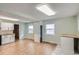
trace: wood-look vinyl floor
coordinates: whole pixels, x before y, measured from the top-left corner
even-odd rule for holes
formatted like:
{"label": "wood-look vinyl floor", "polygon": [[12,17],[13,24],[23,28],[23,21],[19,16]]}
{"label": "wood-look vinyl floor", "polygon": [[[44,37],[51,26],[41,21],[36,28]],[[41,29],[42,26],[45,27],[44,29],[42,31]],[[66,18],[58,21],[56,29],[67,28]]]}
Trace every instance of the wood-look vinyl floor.
{"label": "wood-look vinyl floor", "polygon": [[52,53],[55,49],[56,48],[56,44],[44,43],[46,42],[42,43],[37,43],[32,40],[24,39],[25,40],[20,40],[16,42],[7,44],[5,45],[0,46],[0,55],[48,55],[52,54]]}

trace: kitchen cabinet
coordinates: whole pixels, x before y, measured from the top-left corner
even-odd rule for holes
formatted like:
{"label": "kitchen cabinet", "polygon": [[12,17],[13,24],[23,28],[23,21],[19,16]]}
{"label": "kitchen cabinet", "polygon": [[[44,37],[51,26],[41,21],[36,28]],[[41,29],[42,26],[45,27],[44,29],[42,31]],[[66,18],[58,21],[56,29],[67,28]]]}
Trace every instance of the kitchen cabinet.
{"label": "kitchen cabinet", "polygon": [[64,54],[75,54],[75,53],[79,54],[79,41],[78,43],[79,39],[79,35],[77,34],[63,34],[61,37],[61,48]]}
{"label": "kitchen cabinet", "polygon": [[14,24],[13,23],[9,23],[1,22],[0,27],[1,30],[14,30]]}
{"label": "kitchen cabinet", "polygon": [[13,34],[9,34],[11,35],[0,35],[0,45],[9,43],[14,42],[15,42],[15,35]]}
{"label": "kitchen cabinet", "polygon": [[15,34],[13,32],[14,28],[14,24],[12,23],[1,22],[0,25],[0,45],[9,43],[14,42],[15,42]]}
{"label": "kitchen cabinet", "polygon": [[61,47],[63,54],[69,55],[67,54],[71,55],[74,54],[74,38],[70,37],[61,37]]}

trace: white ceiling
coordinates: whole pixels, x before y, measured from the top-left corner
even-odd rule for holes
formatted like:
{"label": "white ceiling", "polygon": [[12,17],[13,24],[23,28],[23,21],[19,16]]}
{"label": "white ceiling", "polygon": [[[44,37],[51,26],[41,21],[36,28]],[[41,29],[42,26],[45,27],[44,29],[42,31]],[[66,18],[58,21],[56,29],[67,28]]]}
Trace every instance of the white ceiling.
{"label": "white ceiling", "polygon": [[0,14],[1,16],[5,16],[13,18],[20,19],[20,21],[24,21],[22,20],[27,21],[31,21],[31,22],[43,20],[52,19],[64,17],[73,16],[79,13],[79,4],[77,3],[53,3],[49,4],[48,2],[48,4],[51,8],[52,9],[55,11],[56,11],[56,15],[52,16],[48,16],[37,10],[36,9],[35,7],[39,4],[41,3],[0,3]]}

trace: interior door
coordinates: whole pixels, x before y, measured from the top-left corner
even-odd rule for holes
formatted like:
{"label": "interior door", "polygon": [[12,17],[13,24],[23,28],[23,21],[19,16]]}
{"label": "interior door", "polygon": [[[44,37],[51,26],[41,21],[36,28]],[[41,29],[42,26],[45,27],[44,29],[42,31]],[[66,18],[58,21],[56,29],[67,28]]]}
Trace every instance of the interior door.
{"label": "interior door", "polygon": [[13,31],[15,34],[15,41],[19,40],[19,24],[14,24],[14,31]]}
{"label": "interior door", "polygon": [[42,39],[43,34],[42,36],[43,32],[42,34],[43,30],[43,26],[41,24],[40,27],[40,42],[42,42],[43,37]]}

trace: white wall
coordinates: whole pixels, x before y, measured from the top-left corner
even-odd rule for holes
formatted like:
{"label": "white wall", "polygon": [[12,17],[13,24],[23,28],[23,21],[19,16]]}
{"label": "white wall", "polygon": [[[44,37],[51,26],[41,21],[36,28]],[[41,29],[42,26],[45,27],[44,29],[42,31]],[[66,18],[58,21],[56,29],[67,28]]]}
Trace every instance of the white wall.
{"label": "white wall", "polygon": [[[75,33],[73,34],[77,33],[77,20],[75,16],[73,17],[69,17],[57,19],[53,19],[41,22],[31,23],[29,23],[34,25],[34,33],[37,37],[38,36],[39,39],[40,31],[40,26],[42,23],[43,27],[43,41],[52,42],[50,43],[55,43],[59,44],[60,42],[60,38],[61,34],[71,34]],[[55,24],[56,28],[55,26],[55,35],[48,35],[46,34],[45,25],[47,24]],[[28,33],[27,29],[28,31],[27,27],[29,24],[24,25],[26,26],[26,32],[27,30],[26,35],[27,39],[29,37],[30,38],[34,38],[33,34],[28,34],[27,31]]]}
{"label": "white wall", "polygon": [[[30,23],[25,25],[26,27],[25,26],[26,30],[26,34],[25,37],[31,39],[39,39],[35,41],[39,41],[40,37],[40,24],[41,26],[42,22],[33,22],[35,23]],[[33,30],[33,34],[28,33],[28,27],[29,25],[33,25],[34,29]]]}
{"label": "white wall", "polygon": [[[69,17],[65,18],[57,19],[46,21],[43,22],[44,27],[43,36],[43,40],[48,42],[57,43],[59,44],[60,42],[60,38],[61,34],[73,34],[77,33],[77,21],[76,17]],[[45,25],[48,24],[53,24],[51,23],[55,24],[55,35],[50,36],[45,34]]]}
{"label": "white wall", "polygon": [[25,38],[32,39],[33,39],[33,34],[28,33],[28,27],[29,25],[33,25],[33,23],[29,23],[25,25]]}
{"label": "white wall", "polygon": [[34,24],[34,38],[35,42],[40,42],[40,25],[42,25],[42,22],[37,22],[32,24]]}
{"label": "white wall", "polygon": [[25,24],[23,23],[19,23],[19,37],[20,39],[24,39],[25,33]]}

